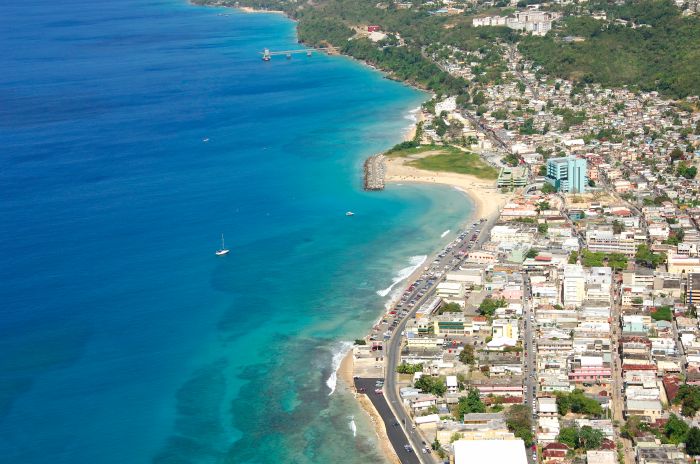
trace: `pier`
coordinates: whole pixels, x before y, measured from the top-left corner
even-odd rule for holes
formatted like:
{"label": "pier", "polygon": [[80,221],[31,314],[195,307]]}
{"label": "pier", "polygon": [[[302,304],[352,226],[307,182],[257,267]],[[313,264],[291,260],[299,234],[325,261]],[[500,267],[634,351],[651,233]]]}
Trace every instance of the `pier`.
{"label": "pier", "polygon": [[322,47],[320,48],[309,48],[290,50],[272,51],[266,48],[261,52],[259,52],[262,56],[263,61],[270,61],[273,56],[280,56],[284,55],[289,59],[295,54],[305,54],[310,57],[313,53],[324,52],[331,54],[337,54],[338,50],[334,47]]}
{"label": "pier", "polygon": [[385,159],[384,155],[380,154],[369,157],[364,164],[364,189],[368,191],[374,191],[383,190],[385,186],[384,182],[386,169],[385,164]]}

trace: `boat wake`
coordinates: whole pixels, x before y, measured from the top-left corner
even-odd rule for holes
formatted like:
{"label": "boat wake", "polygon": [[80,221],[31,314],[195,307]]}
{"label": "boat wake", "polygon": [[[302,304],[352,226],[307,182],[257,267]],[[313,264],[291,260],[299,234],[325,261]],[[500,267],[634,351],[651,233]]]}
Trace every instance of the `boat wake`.
{"label": "boat wake", "polygon": [[351,342],[344,341],[339,343],[338,347],[333,351],[332,358],[331,369],[331,373],[329,377],[326,381],[326,384],[330,390],[329,396],[335,392],[337,384],[338,370],[341,364],[343,359],[348,352],[352,346]]}
{"label": "boat wake", "polygon": [[354,420],[354,416],[349,416],[350,421],[348,425],[353,434],[353,438],[357,436],[357,429],[356,424]]}
{"label": "boat wake", "polygon": [[451,230],[447,230],[445,231],[441,234],[441,238],[444,238],[450,231]]}
{"label": "boat wake", "polygon": [[410,266],[403,268],[397,272],[390,286],[382,290],[378,290],[376,293],[381,297],[385,297],[390,294],[390,293],[395,286],[401,282],[406,279],[426,261],[428,255],[419,255],[409,258]]}

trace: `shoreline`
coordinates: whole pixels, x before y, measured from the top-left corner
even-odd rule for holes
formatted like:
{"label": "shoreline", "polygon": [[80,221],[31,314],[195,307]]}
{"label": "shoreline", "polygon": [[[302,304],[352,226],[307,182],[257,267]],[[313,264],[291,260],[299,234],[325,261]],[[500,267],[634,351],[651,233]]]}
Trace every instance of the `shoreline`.
{"label": "shoreline", "polygon": [[[392,163],[393,159],[388,159],[385,182],[440,184],[451,186],[471,199],[474,205],[474,211],[464,220],[465,224],[471,220],[476,221],[483,217],[491,217],[498,214],[502,205],[505,204],[505,197],[497,202],[493,202],[494,195],[502,196],[495,186],[495,180],[491,181],[493,192],[488,192],[488,182],[473,176],[457,174],[425,171],[397,163]],[[389,463],[400,464],[401,460],[391,444],[386,431],[386,425],[370,400],[364,395],[357,393],[354,388],[354,351],[352,347],[343,358],[337,371],[338,378],[353,395],[356,403],[370,418],[383,455]],[[411,82],[397,79],[390,71],[383,70],[372,64],[340,52],[339,55],[349,58],[372,70],[379,72],[387,79],[393,80],[420,92],[429,92]],[[234,8],[246,14],[281,14],[291,21],[297,22],[285,12],[280,10],[266,10],[243,6],[213,5]],[[418,124],[424,120],[420,105],[415,114],[415,119],[402,136],[400,141],[412,141],[417,134]],[[423,273],[423,266],[418,266],[403,282],[416,280]],[[366,340],[371,334],[371,327],[364,337]],[[427,257],[431,260],[437,253],[433,253]],[[385,307],[380,315],[387,312]]]}
{"label": "shoreline", "polygon": [[389,463],[394,464],[400,464],[401,462],[386,433],[385,424],[369,399],[364,395],[356,392],[354,386],[354,351],[352,347],[342,360],[338,372],[338,378],[344,384],[346,389],[352,393],[356,402],[367,415],[372,423],[382,453]]}
{"label": "shoreline", "polygon": [[247,14],[267,14],[265,13],[274,14],[281,14],[286,16],[285,12],[281,10],[274,10],[258,9],[250,7],[242,6],[238,7],[233,7]]}
{"label": "shoreline", "polygon": [[386,166],[385,183],[413,183],[438,184],[450,186],[468,196],[474,204],[474,213],[475,219],[484,218],[489,218],[498,213],[508,199],[510,195],[501,193],[496,186],[496,181],[484,180],[472,175],[447,172],[429,171],[416,168],[406,164],[407,158],[386,158]]}

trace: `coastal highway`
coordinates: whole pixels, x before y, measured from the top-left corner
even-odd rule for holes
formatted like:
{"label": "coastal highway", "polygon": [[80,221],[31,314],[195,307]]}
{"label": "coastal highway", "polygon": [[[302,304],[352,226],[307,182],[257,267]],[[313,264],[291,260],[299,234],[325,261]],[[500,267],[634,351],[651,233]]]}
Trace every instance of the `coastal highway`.
{"label": "coastal highway", "polygon": [[[397,387],[395,369],[399,362],[402,337],[407,321],[412,317],[421,305],[432,298],[438,283],[442,281],[443,273],[441,270],[438,278],[423,280],[422,278],[408,286],[414,290],[408,291],[396,307],[400,312],[395,322],[395,327],[386,345],[385,354],[387,365],[387,373],[384,388],[386,399],[394,413],[392,418],[384,419],[387,430],[391,428],[393,423],[398,422],[406,435],[420,462],[429,463],[435,462],[433,454],[424,454],[420,452],[421,448],[431,444],[423,445],[424,440],[413,426],[411,419],[402,405]],[[459,234],[455,240],[441,251],[426,272],[438,270],[458,269],[465,258],[464,254],[473,248],[480,247],[487,237],[491,227],[499,216],[495,215],[482,222],[476,222]],[[407,304],[411,305],[410,310],[404,309]]]}
{"label": "coastal highway", "polygon": [[393,412],[389,406],[383,394],[374,393],[377,388],[376,382],[384,379],[376,378],[359,378],[355,380],[355,387],[358,392],[364,391],[367,395],[382,418],[384,422],[387,435],[394,449],[402,464],[422,464],[417,454],[421,454],[421,449],[413,447],[410,452],[405,449],[405,445],[410,443],[405,431],[396,420]]}

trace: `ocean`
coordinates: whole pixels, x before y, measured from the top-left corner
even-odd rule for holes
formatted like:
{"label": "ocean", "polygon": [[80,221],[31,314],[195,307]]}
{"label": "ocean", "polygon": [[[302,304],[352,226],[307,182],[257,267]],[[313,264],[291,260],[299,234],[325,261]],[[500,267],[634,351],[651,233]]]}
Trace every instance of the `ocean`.
{"label": "ocean", "polygon": [[[192,6],[176,0],[51,1],[47,0],[7,0],[0,21],[0,312],[0,461],[22,463],[362,463],[383,461],[371,423],[334,373],[343,352],[377,320],[390,296],[404,287],[400,281],[468,221],[473,205],[460,193],[448,187],[393,185],[382,192],[362,192],[361,168],[364,158],[400,142],[412,113],[427,97],[345,57],[305,56],[261,62],[259,51],[298,48],[292,22],[281,16]],[[214,256],[223,232],[230,255]]]}

